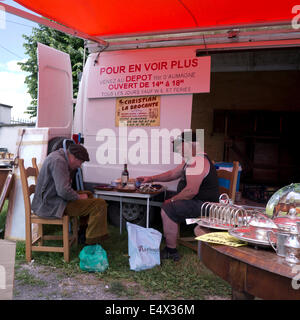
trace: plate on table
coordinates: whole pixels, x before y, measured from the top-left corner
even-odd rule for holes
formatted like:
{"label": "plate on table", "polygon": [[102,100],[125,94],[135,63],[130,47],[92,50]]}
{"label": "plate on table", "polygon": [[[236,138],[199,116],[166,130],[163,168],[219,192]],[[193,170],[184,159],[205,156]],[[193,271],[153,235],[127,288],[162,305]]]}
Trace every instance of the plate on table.
{"label": "plate on table", "polygon": [[161,192],[164,188],[162,185],[158,184],[150,184],[152,185],[146,184],[142,184],[137,191],[140,193],[147,194],[156,194]]}
{"label": "plate on table", "polygon": [[119,192],[127,192],[131,193],[130,192],[132,193],[136,191],[136,188],[134,187],[130,187],[124,186],[126,187],[117,187],[115,190]]}
{"label": "plate on table", "polygon": [[95,185],[94,189],[104,191],[110,191],[114,190],[114,187],[112,185],[108,184],[100,184],[96,186]]}

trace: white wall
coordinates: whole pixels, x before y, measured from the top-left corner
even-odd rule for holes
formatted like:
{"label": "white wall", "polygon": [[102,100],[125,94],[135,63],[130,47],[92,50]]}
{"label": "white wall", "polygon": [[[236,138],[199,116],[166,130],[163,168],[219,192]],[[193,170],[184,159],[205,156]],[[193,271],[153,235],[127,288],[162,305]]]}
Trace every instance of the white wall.
{"label": "white wall", "polygon": [[11,119],[11,108],[9,107],[5,107],[0,105],[0,123],[6,123],[4,124],[10,123]]}
{"label": "white wall", "polygon": [[0,148],[7,148],[10,153],[16,154],[17,148],[18,133],[19,129],[24,128],[22,127],[27,128],[29,127],[17,125],[13,126],[9,125],[11,126],[0,126]]}

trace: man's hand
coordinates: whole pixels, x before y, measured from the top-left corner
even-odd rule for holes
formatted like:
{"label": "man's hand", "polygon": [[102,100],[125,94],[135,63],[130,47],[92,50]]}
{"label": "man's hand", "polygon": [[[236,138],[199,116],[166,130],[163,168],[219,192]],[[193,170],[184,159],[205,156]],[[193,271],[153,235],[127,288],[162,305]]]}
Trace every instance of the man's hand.
{"label": "man's hand", "polygon": [[[167,204],[172,202],[172,200],[171,202],[172,198],[170,198],[166,200],[165,199],[164,204]],[[173,199],[173,201],[174,201],[174,200]]]}
{"label": "man's hand", "polygon": [[141,177],[137,177],[136,180],[142,183],[154,182],[153,181],[153,177],[151,176],[139,176]]}
{"label": "man's hand", "polygon": [[83,193],[79,194],[79,199],[88,199],[88,195],[86,193]]}

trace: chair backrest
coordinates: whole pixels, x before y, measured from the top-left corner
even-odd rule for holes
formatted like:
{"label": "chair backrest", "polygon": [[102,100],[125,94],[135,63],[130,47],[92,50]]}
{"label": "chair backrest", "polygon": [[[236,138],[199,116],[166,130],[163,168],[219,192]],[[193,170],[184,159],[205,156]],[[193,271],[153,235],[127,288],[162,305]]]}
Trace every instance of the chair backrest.
{"label": "chair backrest", "polygon": [[[19,159],[18,161],[21,179],[22,188],[24,201],[25,208],[25,212],[26,216],[30,216],[31,214],[31,204],[30,197],[35,191],[35,186],[36,184],[39,171],[36,162],[36,158],[32,158],[32,167],[27,167],[25,170],[24,163],[24,159]],[[34,177],[35,183],[35,184],[31,184],[29,187],[28,180],[29,177]]]}
{"label": "chair backrest", "polygon": [[239,167],[239,162],[237,161],[233,161],[233,166],[232,171],[229,171],[221,169],[217,170],[218,178],[222,178],[228,180],[229,180],[229,188],[227,188],[224,186],[219,185],[219,192],[220,194],[225,193],[227,193],[229,197],[233,202],[235,201],[235,197],[236,191],[237,182]]}

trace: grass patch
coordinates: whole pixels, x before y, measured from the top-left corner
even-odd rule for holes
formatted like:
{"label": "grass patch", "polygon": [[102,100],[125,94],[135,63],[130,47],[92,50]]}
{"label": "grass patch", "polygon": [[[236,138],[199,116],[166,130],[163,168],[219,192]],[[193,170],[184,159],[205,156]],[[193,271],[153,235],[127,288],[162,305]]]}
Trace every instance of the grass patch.
{"label": "grass patch", "polygon": [[[151,269],[137,272],[131,271],[129,266],[127,230],[124,230],[121,236],[117,227],[109,226],[109,238],[103,241],[102,246],[107,252],[109,267],[104,273],[96,273],[94,275],[107,283],[110,292],[122,296],[126,296],[133,299],[139,297],[141,287],[144,292],[151,294],[157,294],[167,299],[204,299],[208,296],[218,296],[226,298],[230,297],[231,291],[230,286],[224,281],[209,271],[199,260],[196,253],[188,248],[179,246],[179,252],[183,257],[179,262],[175,263],[172,261],[163,261],[161,265]],[[49,253],[33,252],[32,257],[37,264],[56,267],[69,276],[73,276],[86,273],[79,268],[79,254],[83,246],[79,245],[77,248],[71,247],[70,263],[65,263],[62,254],[51,252]],[[25,246],[24,242],[17,242],[16,262],[25,262]],[[137,284],[132,286],[127,284]]]}
{"label": "grass patch", "polygon": [[16,268],[15,280],[19,280],[22,285],[27,285],[35,287],[36,286],[41,287],[45,287],[48,285],[45,281],[38,279],[29,273],[29,271],[24,269]]}
{"label": "grass patch", "polygon": [[109,287],[108,291],[115,295],[120,296],[134,297],[138,295],[140,291],[138,287],[137,286],[133,286],[133,287],[127,285],[120,281],[112,281],[109,286]]}

